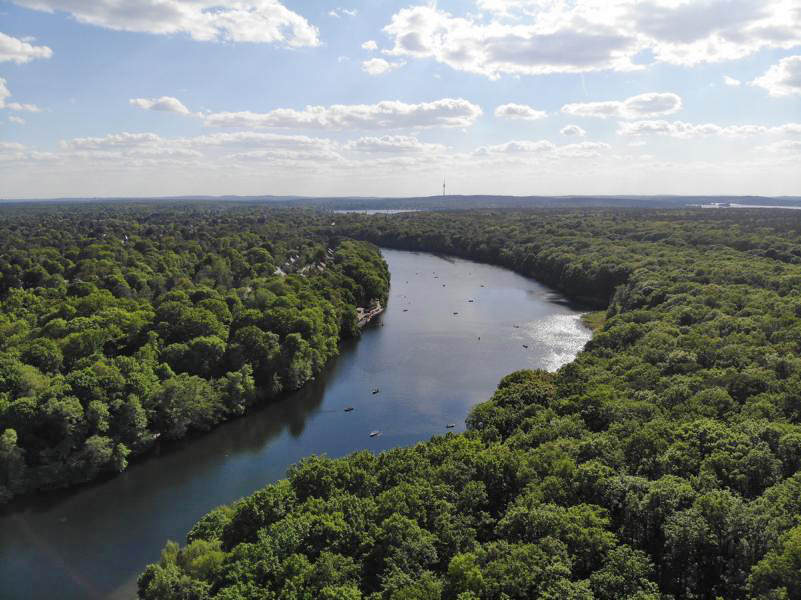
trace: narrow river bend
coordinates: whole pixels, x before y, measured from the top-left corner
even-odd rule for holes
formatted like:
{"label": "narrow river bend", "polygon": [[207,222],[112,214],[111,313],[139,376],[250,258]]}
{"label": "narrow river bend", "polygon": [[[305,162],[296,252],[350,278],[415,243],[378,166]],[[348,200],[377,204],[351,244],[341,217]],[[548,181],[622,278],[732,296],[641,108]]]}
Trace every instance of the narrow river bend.
{"label": "narrow river bend", "polygon": [[[314,452],[338,457],[365,448],[376,451],[413,443],[450,430],[461,431],[470,407],[489,398],[501,376],[521,368],[555,369],[572,359],[591,336],[581,323],[578,309],[544,286],[501,268],[421,253],[382,250],[391,270],[392,284],[388,309],[357,341],[344,344],[341,355],[313,383],[277,403],[226,424],[207,435],[175,445],[132,465],[128,471],[108,481],[67,492],[50,494],[0,514],[0,599],[40,599],[135,598],[135,578],[147,563],[156,560],[166,539],[182,540],[194,522],[213,507],[230,502],[282,477],[289,465]],[[374,429],[382,432],[379,437],[368,437]]]}

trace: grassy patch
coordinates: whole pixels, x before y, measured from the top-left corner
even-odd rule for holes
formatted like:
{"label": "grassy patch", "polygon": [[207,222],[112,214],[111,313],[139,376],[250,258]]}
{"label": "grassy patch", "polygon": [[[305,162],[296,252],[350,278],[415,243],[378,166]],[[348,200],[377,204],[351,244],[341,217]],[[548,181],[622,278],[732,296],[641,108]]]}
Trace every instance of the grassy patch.
{"label": "grassy patch", "polygon": [[586,313],[581,317],[582,322],[595,333],[601,329],[605,323],[606,319],[606,310],[598,311]]}

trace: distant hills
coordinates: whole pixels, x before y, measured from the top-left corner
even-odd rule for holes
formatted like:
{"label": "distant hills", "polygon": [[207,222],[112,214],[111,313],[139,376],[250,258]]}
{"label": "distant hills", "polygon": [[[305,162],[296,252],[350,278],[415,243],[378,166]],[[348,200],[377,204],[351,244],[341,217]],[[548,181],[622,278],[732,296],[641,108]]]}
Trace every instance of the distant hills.
{"label": "distant hills", "polygon": [[162,197],[103,197],[55,198],[20,200],[11,199],[0,201],[2,205],[37,203],[138,203],[162,202],[167,203],[193,202],[208,203],[261,203],[284,207],[298,206],[337,210],[437,210],[491,208],[560,207],[568,208],[587,207],[672,208],[715,204],[720,205],[795,208],[801,208],[801,196],[768,197],[764,196],[734,196],[618,195],[522,196],[490,195],[457,195],[414,197],[372,197],[350,196],[322,197],[261,195],[257,196],[235,196],[186,195]]}

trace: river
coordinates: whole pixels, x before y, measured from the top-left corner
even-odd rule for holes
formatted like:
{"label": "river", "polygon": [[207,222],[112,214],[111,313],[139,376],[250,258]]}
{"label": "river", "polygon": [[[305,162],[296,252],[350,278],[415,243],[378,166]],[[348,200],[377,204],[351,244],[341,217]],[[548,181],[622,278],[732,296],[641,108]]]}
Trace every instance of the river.
{"label": "river", "polygon": [[[464,430],[464,420],[472,406],[489,398],[501,376],[521,368],[555,369],[572,359],[591,335],[581,323],[579,310],[539,283],[497,267],[423,253],[383,250],[393,278],[387,310],[355,341],[344,342],[341,353],[314,382],[278,402],[223,425],[209,434],[175,444],[132,464],[125,474],[71,491],[48,493],[0,515],[0,599],[40,599],[133,598],[137,573],[157,558],[166,539],[182,540],[193,523],[212,508],[237,499],[283,476],[289,465],[314,452],[338,457],[363,448],[378,451],[429,439],[432,435]],[[379,437],[368,437],[372,430],[382,431]]]}

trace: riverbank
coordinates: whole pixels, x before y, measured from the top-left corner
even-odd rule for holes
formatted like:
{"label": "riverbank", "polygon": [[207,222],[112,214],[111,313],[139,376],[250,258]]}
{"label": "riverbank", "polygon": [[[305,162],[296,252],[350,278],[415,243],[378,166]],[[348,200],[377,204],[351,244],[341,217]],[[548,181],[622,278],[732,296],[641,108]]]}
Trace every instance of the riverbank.
{"label": "riverbank", "polygon": [[[132,464],[127,472],[103,483],[56,493],[0,518],[0,580],[10,597],[34,600],[49,600],[57,589],[61,600],[82,600],[88,597],[129,597],[135,593],[135,577],[147,563],[157,560],[165,539],[182,540],[195,522],[214,507],[229,503],[285,476],[287,467],[314,453],[338,458],[363,449],[375,452],[410,446],[440,433],[464,431],[464,419],[472,407],[489,397],[501,377],[515,368],[554,368],[573,358],[591,335],[578,324],[579,311],[565,304],[548,288],[502,268],[427,254],[381,249],[392,273],[391,300],[374,320],[384,326],[363,328],[361,338],[343,342],[340,353],[304,388],[190,441],[178,442]],[[372,430],[382,430],[382,437],[368,438]]]}

